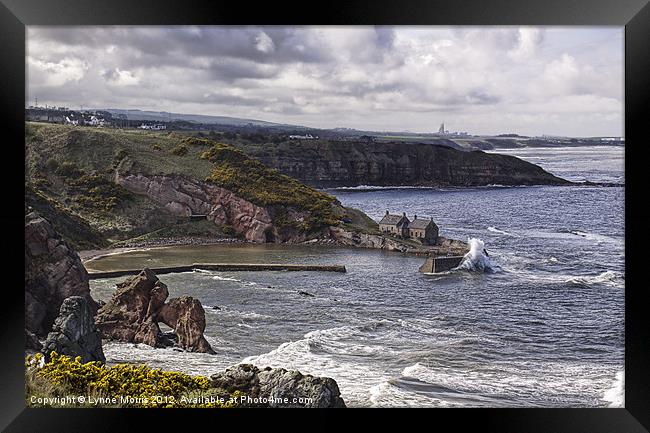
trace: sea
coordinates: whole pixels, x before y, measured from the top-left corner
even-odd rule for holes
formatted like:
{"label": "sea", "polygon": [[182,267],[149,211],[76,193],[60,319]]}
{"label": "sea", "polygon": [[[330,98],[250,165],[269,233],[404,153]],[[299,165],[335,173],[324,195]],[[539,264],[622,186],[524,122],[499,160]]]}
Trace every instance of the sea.
{"label": "sea", "polygon": [[[201,271],[160,275],[172,296],[189,295],[200,299],[206,312],[206,336],[217,355],[191,353],[172,348],[155,349],[145,345],[109,342],[103,346],[108,363],[143,363],[160,368],[208,376],[238,363],[285,368],[335,379],[348,407],[624,407],[624,323],[625,268],[624,251],[624,149],[620,147],[594,147],[514,149],[491,151],[517,156],[569,180],[614,183],[620,186],[545,186],[511,187],[496,185],[477,188],[358,188],[329,190],[343,205],[358,208],[377,220],[387,211],[434,218],[442,236],[470,241],[473,249],[459,268],[442,274],[422,274],[417,271],[425,258],[405,253],[328,246],[238,245],[182,246],[138,250],[109,256],[86,263],[89,269],[99,270],[205,262],[236,262],[344,264],[348,272],[221,272]],[[96,299],[109,300],[121,278],[91,280],[91,293]]]}

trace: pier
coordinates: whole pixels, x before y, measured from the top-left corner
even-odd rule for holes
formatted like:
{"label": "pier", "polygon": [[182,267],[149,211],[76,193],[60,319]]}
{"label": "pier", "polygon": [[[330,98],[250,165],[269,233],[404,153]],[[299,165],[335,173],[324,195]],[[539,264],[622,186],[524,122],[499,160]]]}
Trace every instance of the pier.
{"label": "pier", "polygon": [[[186,272],[197,270],[224,271],[308,271],[337,272],[346,273],[346,268],[342,265],[320,265],[298,264],[258,264],[236,263],[201,263],[197,264],[150,268],[155,274],[160,274]],[[89,279],[107,278],[111,278],[130,275],[138,275],[143,269],[129,269],[127,270],[105,271],[88,271]]]}
{"label": "pier", "polygon": [[431,257],[427,258],[425,262],[419,269],[420,272],[425,273],[436,273],[448,271],[458,266],[462,263],[464,256],[441,256],[437,257]]}

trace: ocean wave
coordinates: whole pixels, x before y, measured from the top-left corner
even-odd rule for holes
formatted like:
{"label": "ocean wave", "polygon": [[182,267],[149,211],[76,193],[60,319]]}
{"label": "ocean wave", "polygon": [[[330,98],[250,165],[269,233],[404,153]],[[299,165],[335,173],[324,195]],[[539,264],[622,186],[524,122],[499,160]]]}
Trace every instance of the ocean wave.
{"label": "ocean wave", "polygon": [[578,230],[569,230],[568,233],[584,238],[584,239],[597,242],[598,244],[607,243],[619,244],[623,244],[623,239],[616,238],[609,236]]}
{"label": "ocean wave", "polygon": [[462,263],[455,269],[486,272],[495,272],[496,268],[492,264],[491,260],[485,253],[485,248],[484,243],[482,240],[474,238],[469,238],[468,243],[470,246],[470,250],[464,257]]}
{"label": "ocean wave", "polygon": [[497,402],[499,406],[526,407],[578,407],[599,406],[622,407],[622,378],[618,373],[612,386],[612,367],[593,364],[567,364],[556,362],[516,362],[507,364],[499,363],[482,365],[473,369],[460,369],[441,365],[430,366],[419,363],[404,368],[401,376],[418,380],[431,386],[431,393],[452,406],[467,406],[467,401],[457,399],[462,396],[473,395],[471,406],[489,406]]}
{"label": "ocean wave", "polygon": [[511,233],[501,230],[493,226],[488,226],[487,229],[488,231],[499,234],[512,236]]}
{"label": "ocean wave", "polygon": [[586,286],[606,284],[612,285],[620,282],[623,278],[622,274],[609,270],[596,275],[576,276],[572,276],[564,280],[564,282],[581,286]]}
{"label": "ocean wave", "polygon": [[220,316],[225,319],[239,319],[247,321],[255,321],[274,320],[274,317],[267,315],[262,314],[251,311],[242,311],[228,307],[224,306],[219,306],[218,310],[211,306],[203,305],[205,311],[210,313],[216,315]]}
{"label": "ocean wave", "polygon": [[615,380],[611,388],[605,391],[603,396],[603,400],[610,403],[607,407],[616,408],[621,408],[625,406],[625,389],[624,385],[625,379],[625,375],[624,371],[620,371],[616,373]]}

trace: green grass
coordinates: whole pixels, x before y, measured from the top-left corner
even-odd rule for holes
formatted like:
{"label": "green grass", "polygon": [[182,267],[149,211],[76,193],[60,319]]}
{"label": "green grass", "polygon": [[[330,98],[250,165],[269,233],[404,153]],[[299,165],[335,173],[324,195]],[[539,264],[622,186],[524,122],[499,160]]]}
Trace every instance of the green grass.
{"label": "green grass", "polygon": [[[176,220],[167,211],[147,197],[130,193],[113,182],[115,174],[174,175],[212,183],[231,191],[240,197],[267,209],[280,233],[306,232],[315,234],[325,227],[339,225],[342,218],[351,219],[348,229],[374,231],[376,225],[358,211],[346,211],[334,197],[314,189],[271,168],[234,146],[201,137],[194,137],[185,133],[134,130],[104,129],[28,122],[25,127],[26,157],[25,162],[26,182],[48,199],[75,213],[112,243],[140,236],[167,236]],[[264,143],[254,144],[259,151],[299,146],[308,154],[318,152],[313,143],[293,143],[280,143],[267,149]]]}

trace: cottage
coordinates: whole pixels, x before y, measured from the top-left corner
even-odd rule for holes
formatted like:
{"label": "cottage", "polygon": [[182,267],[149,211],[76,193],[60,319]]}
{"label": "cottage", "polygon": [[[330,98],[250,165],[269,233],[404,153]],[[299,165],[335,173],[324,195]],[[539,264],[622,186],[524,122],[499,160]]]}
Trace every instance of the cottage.
{"label": "cottage", "polygon": [[437,240],[439,232],[438,226],[434,223],[432,218],[428,219],[418,218],[416,214],[413,221],[409,223],[408,227],[409,237],[411,238],[420,240],[424,244],[434,245]]}
{"label": "cottage", "polygon": [[409,224],[410,222],[404,213],[401,215],[391,215],[387,209],[386,213],[379,223],[379,230],[383,233],[388,233],[399,236],[408,237],[409,232],[408,231]]}

